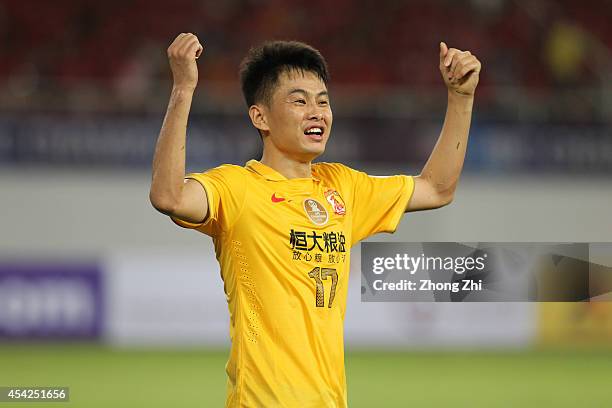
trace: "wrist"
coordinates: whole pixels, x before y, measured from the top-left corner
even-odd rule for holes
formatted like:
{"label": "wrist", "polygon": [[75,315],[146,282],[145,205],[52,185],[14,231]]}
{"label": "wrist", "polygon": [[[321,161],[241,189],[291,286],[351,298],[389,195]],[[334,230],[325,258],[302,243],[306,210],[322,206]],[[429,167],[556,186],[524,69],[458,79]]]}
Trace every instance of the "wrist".
{"label": "wrist", "polygon": [[448,99],[449,103],[451,102],[455,103],[472,104],[474,100],[474,94],[467,94],[458,92],[454,90],[448,89]]}
{"label": "wrist", "polygon": [[450,97],[454,97],[466,99],[473,99],[474,97],[474,93],[469,94],[467,93],[460,92],[456,90],[449,88],[447,88],[448,96]]}

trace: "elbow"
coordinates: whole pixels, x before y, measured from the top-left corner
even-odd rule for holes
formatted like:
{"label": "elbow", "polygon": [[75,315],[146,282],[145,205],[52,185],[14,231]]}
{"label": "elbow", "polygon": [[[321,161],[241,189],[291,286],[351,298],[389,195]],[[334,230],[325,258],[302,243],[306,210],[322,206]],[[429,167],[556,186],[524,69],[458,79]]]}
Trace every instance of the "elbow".
{"label": "elbow", "polygon": [[453,183],[450,187],[442,190],[437,191],[436,200],[437,204],[436,208],[444,207],[449,205],[453,202],[455,194],[456,187],[456,183]]}
{"label": "elbow", "polygon": [[430,210],[434,209],[438,209],[447,206],[452,203],[454,197],[453,193],[448,195],[437,195],[434,199],[433,196],[426,208]]}
{"label": "elbow", "polygon": [[438,197],[440,205],[440,207],[444,207],[449,205],[453,202],[457,185],[457,181],[455,181],[449,186],[445,188],[438,191]]}
{"label": "elbow", "polygon": [[178,202],[170,197],[157,193],[151,190],[149,194],[149,199],[153,207],[158,211],[164,214],[169,215],[174,214],[178,206]]}
{"label": "elbow", "polygon": [[439,202],[439,206],[438,208],[444,207],[449,205],[453,202],[454,198],[454,191],[453,193],[447,194],[444,195],[440,197]]}

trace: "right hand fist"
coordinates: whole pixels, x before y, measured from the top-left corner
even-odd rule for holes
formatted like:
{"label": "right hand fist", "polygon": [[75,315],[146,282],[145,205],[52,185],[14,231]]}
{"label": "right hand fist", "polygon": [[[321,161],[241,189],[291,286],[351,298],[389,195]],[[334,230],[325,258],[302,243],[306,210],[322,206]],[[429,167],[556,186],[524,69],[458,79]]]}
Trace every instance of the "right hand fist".
{"label": "right hand fist", "polygon": [[184,88],[192,90],[196,87],[198,80],[198,72],[196,60],[201,55],[203,48],[198,39],[194,34],[188,33],[181,33],[175,39],[169,47],[167,53],[174,80],[174,87]]}

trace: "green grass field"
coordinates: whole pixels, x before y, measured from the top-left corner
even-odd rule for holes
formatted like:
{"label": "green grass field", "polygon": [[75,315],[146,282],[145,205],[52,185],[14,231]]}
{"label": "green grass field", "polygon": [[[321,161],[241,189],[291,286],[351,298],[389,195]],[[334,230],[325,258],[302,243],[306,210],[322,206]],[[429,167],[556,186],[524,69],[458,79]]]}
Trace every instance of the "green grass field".
{"label": "green grass field", "polygon": [[[349,352],[346,356],[349,408],[424,407],[581,407],[612,407],[612,350],[559,351],[503,352]],[[0,345],[0,385],[67,385],[71,388],[70,403],[0,404],[0,408],[12,406],[109,408],[118,407],[222,407],[224,400],[226,351],[159,351],[115,350],[97,346],[75,345]]]}

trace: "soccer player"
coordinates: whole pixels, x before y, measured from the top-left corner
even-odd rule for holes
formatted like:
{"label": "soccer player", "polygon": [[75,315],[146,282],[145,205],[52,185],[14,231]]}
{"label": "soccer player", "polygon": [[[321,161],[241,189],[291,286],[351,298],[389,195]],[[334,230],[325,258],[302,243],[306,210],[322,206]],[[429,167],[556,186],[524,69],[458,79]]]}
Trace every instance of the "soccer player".
{"label": "soccer player", "polygon": [[440,43],[439,68],[448,91],[448,109],[439,139],[420,176],[373,177],[338,163],[312,163],[324,150],[331,133],[333,116],[327,87],[329,78],[326,62],[318,51],[303,43],[276,41],[251,49],[241,65],[240,77],[250,119],[263,141],[263,154],[260,160],[250,160],[243,166],[225,164],[205,172],[185,175],[185,145],[188,116],[198,77],[196,61],[203,49],[196,35],[183,33],[167,49],[174,82],[167,111],[155,149],[150,199],[154,207],[181,226],[194,229],[212,237],[220,267],[230,315],[231,350],[226,369],[228,377],[226,407],[297,407],[302,408],[347,407],[344,363],[343,332],[351,247],[361,240],[379,232],[394,232],[404,212],[438,208],[449,204],[453,198],[464,160],[473,102],[481,65],[475,56]]}

